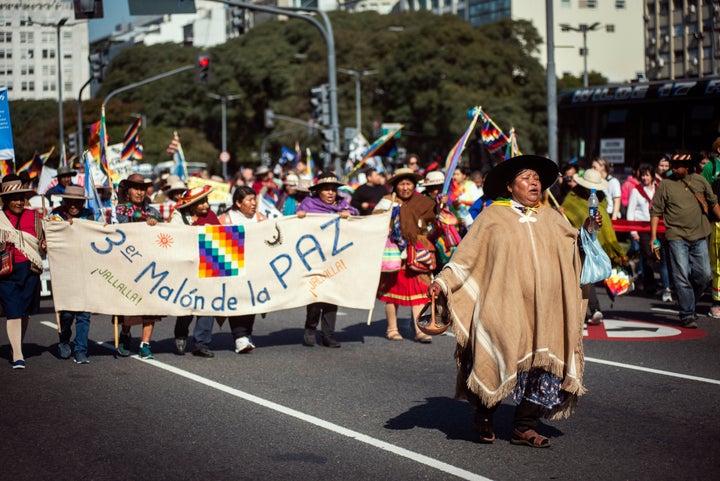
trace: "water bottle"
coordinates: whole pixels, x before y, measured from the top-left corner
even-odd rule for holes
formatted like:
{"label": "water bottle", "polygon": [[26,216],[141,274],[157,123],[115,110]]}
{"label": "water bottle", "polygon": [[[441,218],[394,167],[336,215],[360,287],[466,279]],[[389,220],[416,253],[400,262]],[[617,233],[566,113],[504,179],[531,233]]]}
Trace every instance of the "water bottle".
{"label": "water bottle", "polygon": [[594,219],[598,212],[598,208],[599,202],[598,198],[596,194],[596,189],[590,189],[590,195],[588,199],[588,209],[590,218]]}

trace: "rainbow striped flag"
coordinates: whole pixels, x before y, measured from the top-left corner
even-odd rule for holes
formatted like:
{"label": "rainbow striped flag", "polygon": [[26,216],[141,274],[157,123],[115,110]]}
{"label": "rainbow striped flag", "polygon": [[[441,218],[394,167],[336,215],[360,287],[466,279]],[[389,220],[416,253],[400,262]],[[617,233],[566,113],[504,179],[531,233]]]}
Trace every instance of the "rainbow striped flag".
{"label": "rainbow striped flag", "polygon": [[508,141],[506,136],[492,123],[487,115],[485,115],[485,120],[481,130],[482,140],[487,149],[490,153],[496,153],[506,145]]}
{"label": "rainbow striped flag", "polygon": [[167,149],[167,153],[172,154],[175,162],[175,166],[172,174],[179,176],[183,181],[187,179],[187,169],[185,161],[184,154],[177,131],[173,132],[173,138]]}
{"label": "rainbow striped flag", "polygon": [[100,157],[100,164],[104,173],[107,177],[108,181],[108,185],[110,185],[112,176],[112,172],[109,166],[107,158],[107,144],[108,140],[106,130],[106,124],[105,107],[103,104],[101,112],[101,117],[99,129]]}
{"label": "rainbow striped flag", "polygon": [[[121,154],[121,160],[126,161],[138,160],[137,156],[139,141],[139,130],[142,122],[141,118],[137,118],[129,127],[124,134],[123,142],[123,146]],[[142,158],[142,148],[140,148],[140,158]]]}
{"label": "rainbow striped flag", "polygon": [[11,165],[12,160],[0,159],[0,178],[13,172],[12,163]]}
{"label": "rainbow striped flag", "polygon": [[43,154],[40,154],[36,151],[32,159],[28,161],[18,168],[17,173],[27,172],[30,178],[32,179],[38,176],[42,170],[43,167],[48,159],[54,151],[54,145],[49,151]]}
{"label": "rainbow striped flag", "polygon": [[306,148],[306,165],[307,167],[306,174],[314,177],[316,168],[314,160],[311,152],[309,148]]}
{"label": "rainbow striped flag", "polygon": [[[481,110],[478,106],[473,109],[473,117],[467,129],[448,154],[445,170],[446,175],[442,193],[447,194],[450,188],[453,174],[458,164],[468,139],[474,130]],[[455,184],[454,180],[451,184]],[[453,191],[457,189],[454,188]]]}

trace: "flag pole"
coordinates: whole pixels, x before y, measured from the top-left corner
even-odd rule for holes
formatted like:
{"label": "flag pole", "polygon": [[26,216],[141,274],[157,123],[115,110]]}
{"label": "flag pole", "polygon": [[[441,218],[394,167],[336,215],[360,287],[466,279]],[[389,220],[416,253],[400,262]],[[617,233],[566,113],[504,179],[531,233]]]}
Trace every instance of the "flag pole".
{"label": "flag pole", "polygon": [[113,318],[114,328],[114,341],[115,349],[117,350],[119,346],[119,342],[118,321],[118,316],[114,314]]}
{"label": "flag pole", "polygon": [[58,311],[55,311],[56,322],[57,326],[58,333],[60,334],[62,330],[61,327],[60,316]]}
{"label": "flag pole", "polygon": [[[353,169],[341,179],[341,182],[344,183],[360,168],[365,164],[368,159],[372,157],[374,153],[378,150],[386,143],[396,135],[405,125],[401,125],[393,131],[385,135],[385,139],[380,143],[373,148],[368,150],[363,157]],[[383,139],[382,138],[378,139],[379,140]]]}

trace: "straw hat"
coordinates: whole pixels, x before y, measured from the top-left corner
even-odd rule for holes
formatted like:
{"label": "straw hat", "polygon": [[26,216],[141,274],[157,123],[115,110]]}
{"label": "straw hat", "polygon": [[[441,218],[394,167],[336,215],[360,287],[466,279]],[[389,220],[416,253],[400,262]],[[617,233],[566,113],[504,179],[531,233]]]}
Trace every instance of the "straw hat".
{"label": "straw hat", "polygon": [[61,194],[54,194],[64,199],[71,199],[86,200],[91,198],[85,195],[85,191],[83,187],[79,186],[69,186],[65,188],[65,192]]}
{"label": "straw hat", "polygon": [[309,189],[314,191],[323,186],[330,186],[339,187],[345,184],[339,182],[338,178],[335,174],[331,173],[321,173],[319,177],[313,184]]}
{"label": "straw hat", "polygon": [[186,190],[178,201],[175,206],[176,209],[183,209],[198,203],[203,200],[207,198],[210,193],[213,189],[210,185],[201,186]]}
{"label": "straw hat", "polygon": [[0,196],[9,195],[20,193],[31,193],[35,194],[37,192],[33,189],[28,187],[24,187],[22,181],[17,175],[11,174],[7,174],[3,179],[3,181],[0,187]]}
{"label": "straw hat", "polygon": [[594,169],[586,169],[581,176],[579,173],[573,174],[573,180],[580,185],[588,189],[595,189],[597,192],[605,189],[609,186],[609,182],[602,178],[602,174],[598,171]]}
{"label": "straw hat", "polygon": [[309,193],[310,191],[311,181],[307,179],[300,179],[298,182],[297,187],[297,191],[303,193]]}
{"label": "straw hat", "polygon": [[427,187],[444,185],[445,181],[445,175],[440,171],[431,171],[426,174],[424,179],[421,183],[421,186],[427,188]]}
{"label": "straw hat", "polygon": [[521,171],[529,169],[533,170],[539,174],[542,190],[545,190],[552,186],[557,179],[559,174],[559,170],[557,164],[550,159],[535,155],[521,155],[509,159],[496,165],[488,174],[483,187],[485,196],[489,199],[494,200],[500,197],[509,197],[509,193],[507,187]]}
{"label": "straw hat", "polygon": [[394,185],[401,180],[406,178],[412,180],[416,184],[422,179],[422,175],[417,173],[409,168],[400,168],[395,170],[392,176],[389,181],[392,185]]}

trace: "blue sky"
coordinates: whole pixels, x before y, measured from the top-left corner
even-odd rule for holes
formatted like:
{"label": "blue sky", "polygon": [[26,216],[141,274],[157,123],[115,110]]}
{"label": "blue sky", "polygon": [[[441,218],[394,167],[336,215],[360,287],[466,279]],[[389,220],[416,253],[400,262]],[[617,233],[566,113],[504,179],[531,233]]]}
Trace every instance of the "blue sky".
{"label": "blue sky", "polygon": [[104,19],[93,19],[88,22],[89,34],[90,43],[113,32],[117,24],[132,22],[134,18],[129,13],[128,0],[103,0]]}

